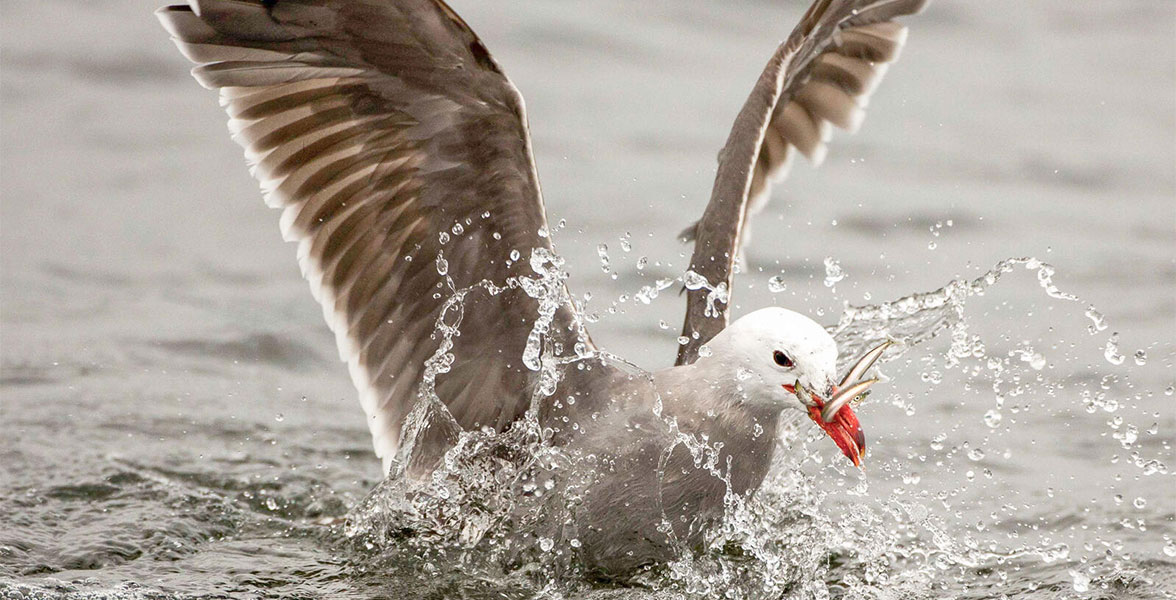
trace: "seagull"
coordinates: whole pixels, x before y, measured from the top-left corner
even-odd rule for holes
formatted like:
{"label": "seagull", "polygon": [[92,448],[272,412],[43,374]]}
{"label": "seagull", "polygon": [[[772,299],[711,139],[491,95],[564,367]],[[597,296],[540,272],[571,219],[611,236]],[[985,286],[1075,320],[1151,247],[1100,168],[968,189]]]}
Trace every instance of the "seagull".
{"label": "seagull", "polygon": [[[894,19],[921,11],[928,0],[816,0],[772,55],[736,119],[720,155],[712,195],[701,218],[683,233],[695,245],[686,277],[687,309],[675,366],[641,376],[623,368],[593,343],[552,246],[521,95],[470,26],[441,0],[189,0],[156,13],[205,88],[218,90],[234,140],[241,144],[269,207],[279,208],[282,237],[298,244],[298,261],[348,366],[386,476],[427,479],[463,431],[503,431],[529,414],[539,421],[551,443],[599,460],[600,470],[583,502],[576,533],[584,560],[602,574],[617,574],[673,558],[674,538],[697,547],[707,527],[723,514],[726,494],[753,495],[769,471],[783,414],[803,414],[823,429],[854,466],[861,464],[867,443],[851,404],[877,380],[864,377],[889,344],[868,351],[842,378],[836,377],[837,345],[824,328],[804,315],[778,307],[762,308],[729,323],[730,292],[751,216],[760,210],[797,153],[819,165],[834,127],[853,132],[860,126],[868,98],[906,41],[907,29]],[[693,435],[716,448],[721,476],[695,467],[690,452],[672,443],[676,435]]]}

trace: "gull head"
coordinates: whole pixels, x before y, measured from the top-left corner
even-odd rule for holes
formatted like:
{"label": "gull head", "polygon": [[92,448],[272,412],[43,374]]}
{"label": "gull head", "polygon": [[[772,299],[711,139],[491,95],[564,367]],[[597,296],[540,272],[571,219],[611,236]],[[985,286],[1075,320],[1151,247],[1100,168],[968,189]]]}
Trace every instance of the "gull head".
{"label": "gull head", "polygon": [[755,311],[735,321],[708,343],[709,352],[704,352],[695,364],[707,371],[718,370],[712,378],[734,377],[739,401],[780,410],[799,410],[820,426],[855,465],[860,465],[865,449],[865,436],[844,392],[852,392],[853,397],[860,395],[868,383],[847,386],[845,380],[839,385],[836,378],[837,344],[824,328],[804,315],[776,306]]}

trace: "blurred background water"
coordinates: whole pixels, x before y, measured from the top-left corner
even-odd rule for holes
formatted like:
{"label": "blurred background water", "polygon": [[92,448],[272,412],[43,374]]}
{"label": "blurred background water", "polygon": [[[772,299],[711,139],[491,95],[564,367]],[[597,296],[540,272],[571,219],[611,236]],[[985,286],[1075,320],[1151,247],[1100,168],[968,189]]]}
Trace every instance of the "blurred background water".
{"label": "blurred background water", "polygon": [[[1176,4],[1168,0],[939,1],[912,20],[908,49],[875,95],[861,133],[836,136],[821,170],[799,163],[755,225],[746,274],[736,283],[735,312],[778,303],[835,325],[844,307],[891,300],[982,274],[1003,258],[1030,255],[1055,266],[1054,284],[1082,302],[1051,299],[1030,270],[1016,269],[964,309],[969,334],[982,337],[987,357],[953,364],[945,335],[887,367],[890,380],[860,412],[873,447],[864,475],[842,468],[831,445],[813,444],[803,481],[851,504],[895,497],[919,509],[897,520],[887,546],[933,531],[956,544],[1006,558],[982,564],[891,558],[885,573],[848,573],[867,582],[788,590],[789,597],[1173,597],[1176,593],[1175,396],[1176,308]],[[354,390],[293,257],[228,134],[214,94],[200,88],[143,1],[6,0],[0,11],[0,589],[7,595],[111,597],[527,597],[557,594],[608,597],[688,593],[680,579],[632,590],[449,573],[440,578],[424,564],[366,565],[331,520],[345,515],[381,478]],[[659,277],[680,275],[688,259],[674,234],[701,213],[729,125],[768,56],[806,8],[805,1],[632,0],[480,2],[451,2],[485,41],[526,97],[550,221],[567,220],[553,239],[571,267],[573,293],[590,292],[599,344],[650,369],[672,364],[684,301],[670,292],[645,306],[630,296]],[[910,589],[879,585],[926,569],[936,576]],[[611,267],[601,268],[598,245],[607,244]]]}

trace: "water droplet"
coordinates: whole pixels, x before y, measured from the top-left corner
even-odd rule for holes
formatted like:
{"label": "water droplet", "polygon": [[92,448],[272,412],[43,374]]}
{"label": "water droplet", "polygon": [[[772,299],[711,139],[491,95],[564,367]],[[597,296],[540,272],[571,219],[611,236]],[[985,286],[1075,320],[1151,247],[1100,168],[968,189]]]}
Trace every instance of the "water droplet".
{"label": "water droplet", "polygon": [[1119,346],[1119,335],[1117,331],[1111,335],[1106,344],[1104,351],[1104,357],[1110,364],[1118,366],[1124,363],[1125,357],[1120,353]]}
{"label": "water droplet", "polygon": [[663,330],[669,329],[669,324],[664,320],[659,320],[658,325],[659,328]]}
{"label": "water droplet", "polygon": [[436,260],[436,269],[439,275],[446,276],[448,271],[448,263],[446,259],[444,259],[443,255],[439,253]]}
{"label": "water droplet", "polygon": [[1047,364],[1045,357],[1039,353],[1032,350],[1032,348],[1027,347],[1025,348],[1014,352],[1019,353],[1021,361],[1028,363],[1031,368],[1035,370],[1042,370]]}
{"label": "water droplet", "polygon": [[648,257],[642,256],[637,260],[636,267],[637,270],[643,270],[647,266],[648,262]]}
{"label": "water droplet", "polygon": [[275,421],[280,422],[284,421],[284,416],[282,413],[278,413],[275,417]]}
{"label": "water droplet", "polygon": [[1002,420],[1002,413],[995,409],[989,409],[984,416],[984,423],[990,428],[997,428],[1000,424]]}
{"label": "water droplet", "polygon": [[1119,441],[1124,449],[1131,449],[1138,438],[1138,428],[1134,425],[1128,424],[1122,431],[1114,432],[1113,437]]}
{"label": "water droplet", "polygon": [[708,357],[713,355],[713,350],[709,346],[705,344],[699,347],[698,352],[699,357]]}
{"label": "water droplet", "polygon": [[509,254],[510,260],[514,261],[518,261],[519,260],[521,255],[519,251],[516,249],[512,249],[510,253]]}
{"label": "water droplet", "polygon": [[927,246],[929,250],[935,250],[937,247],[937,243],[934,241],[930,241]]}
{"label": "water droplet", "polygon": [[935,436],[930,443],[930,447],[934,450],[938,451],[943,449],[947,436],[941,433]]}
{"label": "water droplet", "polygon": [[689,269],[683,276],[683,285],[689,290],[696,290],[710,286],[705,277]]}
{"label": "water droplet", "polygon": [[610,262],[607,245],[602,243],[597,246],[597,253],[600,260],[602,271],[606,273],[610,272]]}
{"label": "water droplet", "polygon": [[444,231],[440,231],[438,235],[439,240],[440,244],[444,245],[450,241],[450,237],[448,233]]}
{"label": "water droplet", "polygon": [[1147,355],[1144,350],[1140,349],[1135,352],[1134,356],[1134,360],[1137,365],[1142,366],[1146,364],[1147,360]]}
{"label": "water droplet", "polygon": [[569,545],[573,548],[580,548],[582,544],[578,538],[573,538],[568,541]]}
{"label": "water droplet", "polygon": [[1026,269],[1036,269],[1040,287],[1045,290],[1046,294],[1052,298],[1070,301],[1078,301],[1077,297],[1071,294],[1061,292],[1052,281],[1052,277],[1056,271],[1052,266],[1035,259],[1031,259],[1025,262]]}
{"label": "water droplet", "polygon": [[1094,308],[1094,306],[1089,306],[1084,315],[1091,320],[1092,324],[1087,330],[1092,334],[1106,330],[1108,326],[1104,315]]}
{"label": "water droplet", "polygon": [[826,276],[824,281],[824,285],[831,288],[844,279],[846,276],[839,263],[831,257],[824,258],[824,264],[826,272]]}
{"label": "water droplet", "polygon": [[786,284],[782,275],[772,276],[768,281],[767,286],[770,292],[775,293],[779,293],[786,290]]}
{"label": "water droplet", "polygon": [[554,545],[554,540],[544,537],[540,537],[539,542],[540,549],[544,552],[549,552],[553,549]]}
{"label": "water droplet", "polygon": [[464,227],[459,223],[455,223],[451,229],[452,233],[459,236],[464,233]]}
{"label": "water droplet", "polygon": [[1090,587],[1090,578],[1086,575],[1076,570],[1070,570],[1069,572],[1072,577],[1072,582],[1073,588],[1076,592],[1083,593],[1089,591]]}
{"label": "water droplet", "polygon": [[1176,540],[1168,539],[1165,544],[1163,549],[1163,553],[1167,556],[1172,557],[1176,557]]}
{"label": "water droplet", "polygon": [[1137,497],[1133,502],[1133,506],[1137,509],[1144,509],[1147,503],[1146,499],[1142,497]]}
{"label": "water droplet", "polygon": [[968,452],[968,458],[973,461],[977,461],[981,460],[986,456],[983,450],[979,448],[974,448]]}

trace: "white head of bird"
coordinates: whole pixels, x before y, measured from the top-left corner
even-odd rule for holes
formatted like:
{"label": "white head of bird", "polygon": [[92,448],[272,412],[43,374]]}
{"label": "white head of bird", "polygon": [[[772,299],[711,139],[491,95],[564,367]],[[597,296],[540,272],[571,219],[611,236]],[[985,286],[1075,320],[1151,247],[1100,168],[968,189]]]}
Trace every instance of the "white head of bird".
{"label": "white head of bird", "polygon": [[[844,393],[859,385],[846,387],[847,380],[838,385],[836,377],[838,351],[836,342],[822,326],[802,314],[778,307],[770,307],[755,311],[735,321],[709,342],[695,364],[705,372],[733,374],[738,383],[740,400],[752,406],[781,410],[797,410],[807,415],[828,434],[842,451],[855,465],[859,465],[865,449],[865,437]],[[852,393],[858,396],[868,384]]]}
{"label": "white head of bird", "polygon": [[830,398],[835,381],[838,352],[835,341],[820,325],[803,315],[783,308],[770,307],[755,311],[736,320],[707,344],[698,363],[711,368],[726,369],[740,380],[746,401],[753,404],[765,404],[807,412],[808,408],[794,392],[798,383],[805,389],[817,391]]}

